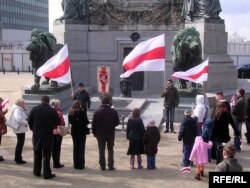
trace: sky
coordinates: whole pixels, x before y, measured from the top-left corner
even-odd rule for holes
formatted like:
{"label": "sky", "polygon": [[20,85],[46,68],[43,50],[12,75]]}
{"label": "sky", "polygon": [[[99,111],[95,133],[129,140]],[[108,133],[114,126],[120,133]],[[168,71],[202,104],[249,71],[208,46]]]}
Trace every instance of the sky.
{"label": "sky", "polygon": [[[229,35],[235,32],[236,32],[241,36],[246,37],[249,42],[250,40],[250,0],[220,0],[222,11],[220,14],[220,17],[225,20],[226,30],[227,31]],[[63,13],[61,6],[61,0],[49,0],[49,22],[50,30],[52,33],[52,28],[53,22],[55,19],[60,17]]]}

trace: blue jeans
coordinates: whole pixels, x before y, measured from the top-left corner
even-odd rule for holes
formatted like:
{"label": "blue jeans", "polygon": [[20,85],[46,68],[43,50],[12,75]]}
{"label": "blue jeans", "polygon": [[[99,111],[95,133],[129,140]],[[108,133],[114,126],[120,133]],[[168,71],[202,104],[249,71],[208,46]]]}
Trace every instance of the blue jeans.
{"label": "blue jeans", "polygon": [[147,155],[147,169],[155,169],[156,168],[155,163],[155,157],[156,159],[155,155]]}
{"label": "blue jeans", "polygon": [[190,162],[189,158],[193,147],[193,144],[187,144],[183,143],[183,151],[182,149],[183,153],[183,165],[186,167],[190,166]]}
{"label": "blue jeans", "polygon": [[173,127],[175,112],[175,107],[165,107],[166,119],[166,131],[169,131],[169,127],[171,131],[174,131],[174,127]]}

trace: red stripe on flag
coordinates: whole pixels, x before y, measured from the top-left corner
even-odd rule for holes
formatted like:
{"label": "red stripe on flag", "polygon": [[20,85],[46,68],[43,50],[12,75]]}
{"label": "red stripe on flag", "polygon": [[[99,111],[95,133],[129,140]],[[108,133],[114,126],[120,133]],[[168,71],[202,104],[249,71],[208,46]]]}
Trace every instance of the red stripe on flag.
{"label": "red stripe on flag", "polygon": [[48,72],[47,72],[44,74],[42,75],[44,76],[52,79],[60,77],[64,75],[68,72],[70,66],[69,57],[67,57],[61,64],[54,69]]}
{"label": "red stripe on flag", "polygon": [[208,66],[205,66],[201,71],[195,74],[188,76],[187,77],[194,79],[192,80],[199,78],[202,74],[207,73],[208,73]]}
{"label": "red stripe on flag", "polygon": [[125,70],[127,71],[130,70],[134,69],[139,65],[145,61],[147,60],[160,59],[164,59],[165,57],[165,47],[159,47],[157,48],[156,48],[143,54],[142,54],[127,62],[123,65]]}

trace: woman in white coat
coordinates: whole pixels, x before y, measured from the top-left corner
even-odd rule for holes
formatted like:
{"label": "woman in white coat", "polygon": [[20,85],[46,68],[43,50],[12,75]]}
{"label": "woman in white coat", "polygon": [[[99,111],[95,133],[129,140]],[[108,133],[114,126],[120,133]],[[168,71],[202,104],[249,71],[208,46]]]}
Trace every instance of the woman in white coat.
{"label": "woman in white coat", "polygon": [[13,129],[13,132],[16,134],[17,138],[17,142],[15,150],[15,156],[14,160],[15,160],[17,164],[24,164],[27,162],[22,159],[22,152],[25,140],[25,132],[29,131],[28,130],[28,126],[27,117],[25,110],[25,101],[22,99],[18,99],[12,108],[11,117],[9,118],[14,118],[18,125],[19,126],[15,129]]}

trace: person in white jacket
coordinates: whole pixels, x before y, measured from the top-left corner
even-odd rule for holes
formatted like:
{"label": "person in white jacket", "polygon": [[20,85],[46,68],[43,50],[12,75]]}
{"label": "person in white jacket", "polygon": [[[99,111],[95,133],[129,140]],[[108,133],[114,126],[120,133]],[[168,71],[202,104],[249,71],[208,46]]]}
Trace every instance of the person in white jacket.
{"label": "person in white jacket", "polygon": [[197,106],[193,107],[193,116],[196,116],[198,120],[197,125],[198,135],[201,135],[202,134],[202,130],[203,122],[205,116],[206,110],[204,103],[204,95],[197,95],[196,98],[196,105]]}
{"label": "person in white jacket", "polygon": [[24,164],[27,162],[22,159],[22,152],[25,140],[25,132],[29,131],[28,130],[28,126],[27,117],[25,110],[25,101],[22,99],[18,99],[12,108],[12,114],[10,118],[14,118],[17,123],[18,123],[18,127],[15,129],[13,129],[13,132],[16,134],[17,138],[17,142],[15,150],[15,156],[14,160],[15,160],[17,164]]}

